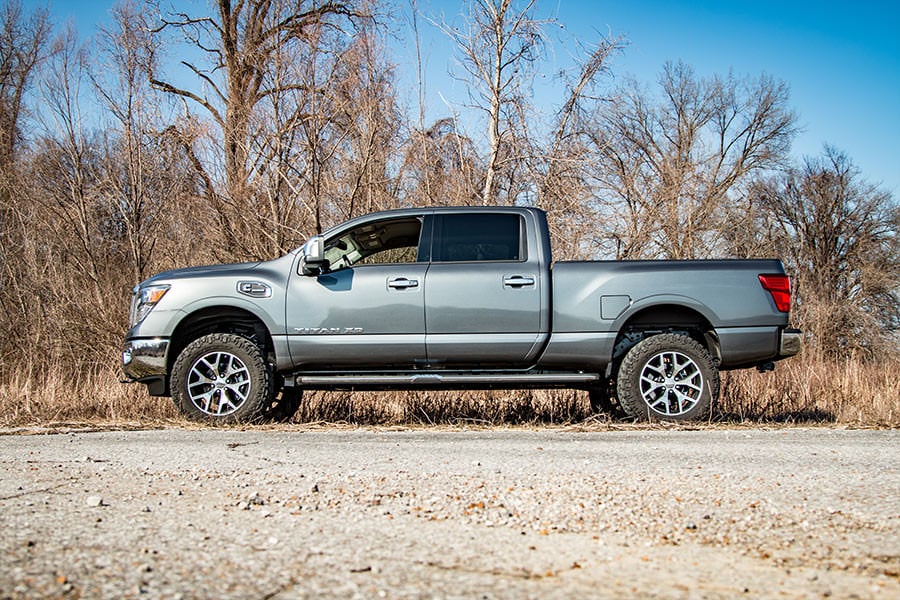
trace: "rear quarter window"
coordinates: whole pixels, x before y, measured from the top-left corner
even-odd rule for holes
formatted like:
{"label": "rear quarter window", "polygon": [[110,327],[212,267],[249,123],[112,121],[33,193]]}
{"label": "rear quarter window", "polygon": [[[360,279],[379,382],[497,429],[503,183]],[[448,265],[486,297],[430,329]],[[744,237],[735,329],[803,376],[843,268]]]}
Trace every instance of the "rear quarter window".
{"label": "rear quarter window", "polygon": [[492,261],[521,261],[525,259],[525,251],[522,232],[523,225],[521,216],[515,214],[487,213],[473,214],[446,214],[441,216],[436,226],[434,245],[435,250],[432,260],[439,262]]}

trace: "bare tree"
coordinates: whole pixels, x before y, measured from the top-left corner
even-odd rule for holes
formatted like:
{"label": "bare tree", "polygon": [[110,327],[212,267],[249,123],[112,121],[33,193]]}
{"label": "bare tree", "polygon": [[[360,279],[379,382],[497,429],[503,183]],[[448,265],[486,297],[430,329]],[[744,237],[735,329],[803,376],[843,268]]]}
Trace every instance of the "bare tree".
{"label": "bare tree", "polygon": [[[183,153],[174,143],[152,131],[149,91],[140,59],[145,56],[138,17],[124,8],[116,14],[123,29],[101,41],[99,53],[86,53],[71,27],[63,32],[37,80],[35,99],[41,105],[34,118],[33,137],[15,161],[21,174],[15,186],[15,212],[11,225],[17,241],[8,285],[0,286],[3,328],[18,345],[42,349],[40,353],[12,354],[18,374],[25,370],[30,385],[40,386],[53,373],[67,381],[79,381],[102,369],[107,374],[114,368],[126,316],[124,301],[135,281],[161,266],[154,253],[161,238],[166,246],[196,237],[176,230],[184,222],[183,211],[172,210],[164,214],[159,203],[170,206],[189,189],[191,178]],[[93,104],[92,91],[99,93],[100,105]],[[185,264],[185,252],[174,263]]]}
{"label": "bare tree", "polygon": [[163,225],[162,210],[168,206],[167,201],[177,194],[182,183],[177,178],[176,162],[165,147],[166,142],[158,132],[163,129],[158,99],[149,86],[146,77],[147,70],[154,70],[153,62],[155,54],[146,13],[134,1],[126,1],[113,8],[113,29],[101,29],[99,34],[100,60],[104,61],[95,71],[103,72],[103,76],[91,75],[95,90],[107,115],[111,118],[111,126],[106,129],[107,147],[101,169],[102,194],[108,195],[109,204],[117,210],[129,256],[133,283],[137,283],[149,275],[148,269]]}
{"label": "bare tree", "polygon": [[89,138],[82,106],[84,98],[83,87],[87,81],[86,54],[79,44],[75,31],[70,28],[61,36],[60,47],[40,83],[41,94],[45,110],[42,115],[43,134],[37,143],[38,154],[33,164],[39,169],[47,169],[37,182],[42,192],[37,201],[48,209],[60,223],[64,223],[78,240],[79,252],[72,253],[70,259],[76,262],[77,271],[92,282],[92,289],[101,289],[103,261],[95,231],[98,215],[94,214],[96,191],[98,154],[95,142]]}
{"label": "bare tree", "polygon": [[[255,0],[233,3],[228,0],[217,0],[215,16],[200,16],[179,13],[166,17],[155,31],[157,35],[170,31],[180,32],[184,40],[200,52],[204,62],[184,60],[180,63],[195,77],[198,87],[193,89],[177,85],[154,72],[150,72],[151,83],[159,89],[199,106],[213,120],[221,137],[224,177],[224,193],[222,198],[212,198],[220,215],[222,233],[229,239],[229,251],[235,255],[259,257],[261,247],[247,247],[244,242],[247,238],[233,233],[228,217],[247,213],[246,203],[253,197],[254,168],[260,168],[266,161],[248,155],[259,134],[256,129],[262,125],[260,110],[267,101],[289,92],[316,92],[305,87],[308,83],[285,77],[288,72],[284,56],[314,44],[328,30],[341,27],[351,21],[365,16],[348,2],[330,1],[321,3],[304,0]],[[284,115],[293,126],[305,118],[319,118],[316,113]],[[207,170],[203,177],[210,182],[216,179]],[[241,204],[242,210],[233,209]]]}
{"label": "bare tree", "polygon": [[[52,232],[53,220],[34,200],[33,187],[41,180],[31,172],[31,158],[36,146],[34,137],[20,137],[19,121],[26,111],[25,91],[40,74],[37,58],[27,50],[37,48],[34,37],[30,37],[20,6],[16,3],[4,6],[2,51],[3,55],[2,106],[4,145],[4,160],[0,185],[0,328],[3,332],[3,341],[0,345],[0,383],[6,384],[10,375],[25,373],[30,376],[33,371],[44,366],[47,356],[53,353],[63,344],[56,335],[61,330],[46,317],[55,310],[57,298],[47,276],[60,267],[51,260],[60,241]],[[47,40],[48,32],[40,28],[32,33]],[[40,353],[22,352],[26,348],[42,348]],[[53,53],[54,49],[44,46],[39,50]],[[86,290],[86,296],[92,299],[91,290]]]}
{"label": "bare tree", "polygon": [[579,64],[576,77],[566,83],[566,98],[555,117],[548,145],[538,156],[535,162],[533,179],[538,182],[537,202],[548,214],[555,252],[559,257],[584,258],[586,242],[595,228],[591,199],[592,191],[590,183],[597,165],[595,149],[591,147],[591,127],[590,116],[598,102],[605,101],[597,90],[602,76],[606,73],[610,56],[622,48],[623,40],[602,38]]}
{"label": "bare tree", "polygon": [[363,25],[350,47],[343,53],[340,64],[344,73],[336,90],[343,112],[337,123],[343,133],[345,149],[339,176],[342,182],[338,192],[347,204],[345,218],[374,211],[395,208],[397,195],[394,178],[390,171],[402,119],[395,100],[393,69],[384,60],[383,47],[373,26]]}
{"label": "bare tree", "polygon": [[[16,0],[4,2],[0,10],[0,327],[11,336],[20,323],[23,306],[17,295],[19,289],[21,261],[29,230],[23,225],[27,217],[27,207],[22,206],[18,195],[16,177],[21,118],[26,111],[25,96],[33,81],[36,67],[48,54],[51,25],[46,10],[38,10],[29,16],[25,14],[20,3]],[[0,351],[0,364],[5,353]]]}
{"label": "bare tree", "polygon": [[30,84],[36,65],[45,57],[51,31],[51,23],[46,9],[37,10],[29,16],[25,15],[19,2],[12,0],[0,7],[0,169],[4,170],[11,164],[18,139],[18,129],[23,107],[24,95]]}
{"label": "bare tree", "polygon": [[768,235],[767,244],[783,257],[793,278],[797,301],[793,318],[810,334],[815,348],[822,353],[840,354],[860,349],[871,356],[886,349],[895,353],[896,347],[891,348],[892,335],[900,326],[900,209],[890,194],[864,181],[848,157],[832,147],[827,147],[820,158],[807,158],[802,165],[781,176],[759,181],[752,186],[746,201],[759,207],[763,233]]}
{"label": "bare tree", "polygon": [[788,109],[788,86],[764,75],[754,80],[740,80],[730,76],[726,78],[699,79],[688,65],[672,62],[665,67],[660,79],[661,98],[645,92],[634,82],[620,93],[616,101],[601,106],[593,132],[593,145],[601,160],[596,192],[603,200],[611,228],[606,234],[607,251],[621,258],[640,257],[692,258],[713,253],[719,240],[718,219],[729,193],[751,175],[780,165],[785,157],[795,130],[796,115]]}
{"label": "bare tree", "polygon": [[[417,97],[417,124],[408,128],[414,132],[411,138],[420,140],[421,161],[426,163],[430,160],[428,154],[429,148],[424,133],[426,129],[425,125],[426,111],[426,103],[425,99],[426,83],[423,72],[424,68],[424,62],[422,54],[421,41],[418,23],[419,11],[417,0],[409,0],[410,10],[410,19],[409,23],[412,31],[416,56],[416,75]],[[424,197],[429,198],[431,194],[428,181],[423,181],[424,189]]]}
{"label": "bare tree", "polygon": [[400,177],[402,189],[399,195],[407,204],[416,206],[431,205],[463,205],[469,203],[471,198],[477,197],[480,191],[480,162],[475,144],[459,132],[453,118],[442,118],[424,131],[414,129],[404,145]]}
{"label": "bare tree", "polygon": [[533,73],[533,67],[544,48],[543,21],[533,18],[533,10],[536,0],[527,0],[518,3],[513,0],[472,0],[464,8],[468,20],[464,29],[456,29],[445,23],[439,27],[454,41],[461,54],[461,63],[473,83],[476,105],[486,113],[488,148],[481,199],[484,204],[493,204],[499,201],[497,186],[498,174],[523,157],[517,155],[515,138],[521,136],[527,126],[528,115],[523,113],[527,103],[525,93]]}
{"label": "bare tree", "polygon": [[28,289],[15,289],[18,309],[17,338],[42,348],[40,356],[23,357],[29,364],[42,371],[54,363],[65,363],[77,371],[80,366],[106,363],[117,345],[124,319],[122,308],[116,306],[133,281],[122,242],[118,209],[110,197],[102,193],[101,174],[104,146],[103,138],[90,132],[82,111],[82,104],[87,98],[86,54],[82,51],[74,31],[70,28],[60,36],[58,47],[42,72],[38,87],[42,109],[36,122],[37,133],[20,165],[24,177],[17,190],[18,224],[23,229],[17,267],[19,278],[28,282]]}

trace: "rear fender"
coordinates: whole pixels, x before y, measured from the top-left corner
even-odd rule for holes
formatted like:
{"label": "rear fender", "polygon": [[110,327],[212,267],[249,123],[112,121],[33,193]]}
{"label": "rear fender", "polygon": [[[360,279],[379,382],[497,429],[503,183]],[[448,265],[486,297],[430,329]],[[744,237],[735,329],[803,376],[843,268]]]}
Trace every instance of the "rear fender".
{"label": "rear fender", "polygon": [[[643,298],[635,301],[615,319],[612,329],[616,331],[621,331],[642,312],[650,313],[655,309],[664,309],[670,306],[688,310],[699,315],[710,327],[714,327],[718,320],[717,316],[705,305],[687,296],[667,294],[662,294]],[[651,326],[655,324],[673,326],[688,324],[684,321],[683,315],[673,315],[673,320],[666,322],[644,324]]]}

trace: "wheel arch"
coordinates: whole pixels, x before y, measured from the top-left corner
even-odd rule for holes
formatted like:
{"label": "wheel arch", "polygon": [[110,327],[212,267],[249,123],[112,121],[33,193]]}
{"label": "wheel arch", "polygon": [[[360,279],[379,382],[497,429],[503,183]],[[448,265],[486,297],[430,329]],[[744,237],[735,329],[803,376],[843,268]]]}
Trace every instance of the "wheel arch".
{"label": "wheel arch", "polygon": [[712,319],[707,313],[707,308],[687,298],[676,297],[674,298],[657,298],[655,302],[646,302],[636,303],[625,313],[619,317],[618,332],[613,348],[613,356],[610,365],[610,375],[614,375],[624,355],[635,345],[645,338],[664,333],[681,333],[695,340],[706,349],[717,363],[721,357],[719,342]]}
{"label": "wheel arch", "polygon": [[234,306],[222,305],[201,308],[192,312],[182,319],[175,328],[170,339],[167,361],[167,372],[171,373],[172,364],[184,348],[194,340],[204,335],[218,333],[228,333],[237,334],[247,338],[258,345],[263,352],[263,356],[273,360],[275,352],[274,342],[271,333],[263,320],[251,311]]}

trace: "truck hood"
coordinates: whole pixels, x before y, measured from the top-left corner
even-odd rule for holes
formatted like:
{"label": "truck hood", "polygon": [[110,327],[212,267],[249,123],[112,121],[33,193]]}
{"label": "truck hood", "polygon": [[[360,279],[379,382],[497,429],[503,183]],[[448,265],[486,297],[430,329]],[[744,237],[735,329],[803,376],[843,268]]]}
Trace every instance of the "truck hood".
{"label": "truck hood", "polygon": [[249,263],[240,263],[192,267],[170,270],[159,273],[146,280],[144,284],[150,284],[167,281],[186,279],[213,277],[225,274],[233,275],[237,275],[241,272],[250,272],[259,266],[262,262],[253,262]]}

